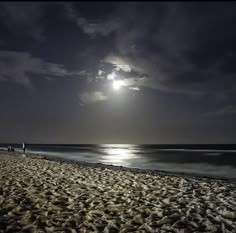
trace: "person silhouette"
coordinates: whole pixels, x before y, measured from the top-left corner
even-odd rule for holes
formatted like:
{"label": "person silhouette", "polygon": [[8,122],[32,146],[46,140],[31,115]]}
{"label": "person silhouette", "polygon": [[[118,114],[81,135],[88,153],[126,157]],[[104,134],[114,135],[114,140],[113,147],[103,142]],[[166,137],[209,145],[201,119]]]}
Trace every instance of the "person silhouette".
{"label": "person silhouette", "polygon": [[26,147],[24,142],[22,145],[23,152],[25,153]]}

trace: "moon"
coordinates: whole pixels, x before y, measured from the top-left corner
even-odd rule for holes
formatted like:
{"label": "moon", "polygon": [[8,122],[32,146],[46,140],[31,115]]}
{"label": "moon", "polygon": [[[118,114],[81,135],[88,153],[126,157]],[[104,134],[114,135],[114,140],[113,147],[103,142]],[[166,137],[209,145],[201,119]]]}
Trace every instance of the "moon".
{"label": "moon", "polygon": [[121,90],[119,89],[124,85],[124,81],[122,80],[114,80],[113,82],[113,86],[114,90],[119,91],[117,90]]}

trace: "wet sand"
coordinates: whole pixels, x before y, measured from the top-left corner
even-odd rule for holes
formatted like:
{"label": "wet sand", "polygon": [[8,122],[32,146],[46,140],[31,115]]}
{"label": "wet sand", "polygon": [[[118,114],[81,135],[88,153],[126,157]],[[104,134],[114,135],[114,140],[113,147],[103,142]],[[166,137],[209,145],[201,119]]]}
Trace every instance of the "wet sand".
{"label": "wet sand", "polygon": [[154,173],[111,166],[93,165],[82,163],[72,163],[55,160],[50,160],[34,156],[23,157],[16,153],[9,153],[1,152],[0,157],[0,232],[164,232],[176,232],[180,233],[191,232],[236,232],[236,186],[235,182],[205,178],[189,177],[158,172]]}

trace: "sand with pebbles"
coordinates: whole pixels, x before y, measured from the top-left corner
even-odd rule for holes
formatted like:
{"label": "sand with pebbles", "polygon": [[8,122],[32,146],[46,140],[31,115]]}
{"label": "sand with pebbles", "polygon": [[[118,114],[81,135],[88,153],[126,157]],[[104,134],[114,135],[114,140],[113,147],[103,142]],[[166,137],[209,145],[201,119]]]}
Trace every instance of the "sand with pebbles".
{"label": "sand with pebbles", "polygon": [[169,175],[152,175],[148,173],[136,172],[103,166],[91,166],[39,159],[9,155],[0,155],[0,232],[131,232],[206,232],[236,232],[236,183],[204,178],[191,178]]}

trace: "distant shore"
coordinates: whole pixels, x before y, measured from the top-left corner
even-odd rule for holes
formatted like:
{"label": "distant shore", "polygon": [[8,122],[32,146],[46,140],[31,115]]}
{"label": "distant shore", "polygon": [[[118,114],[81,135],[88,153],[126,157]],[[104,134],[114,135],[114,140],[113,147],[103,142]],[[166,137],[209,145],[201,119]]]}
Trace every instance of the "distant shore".
{"label": "distant shore", "polygon": [[199,177],[182,174],[173,174],[168,172],[137,169],[65,160],[26,153],[24,157],[21,153],[0,151],[0,232],[38,231],[47,232],[61,231],[66,232],[156,232],[166,232],[170,231],[177,232],[236,232],[236,216],[235,212],[236,206],[236,183],[229,179],[216,179],[205,177]]}

